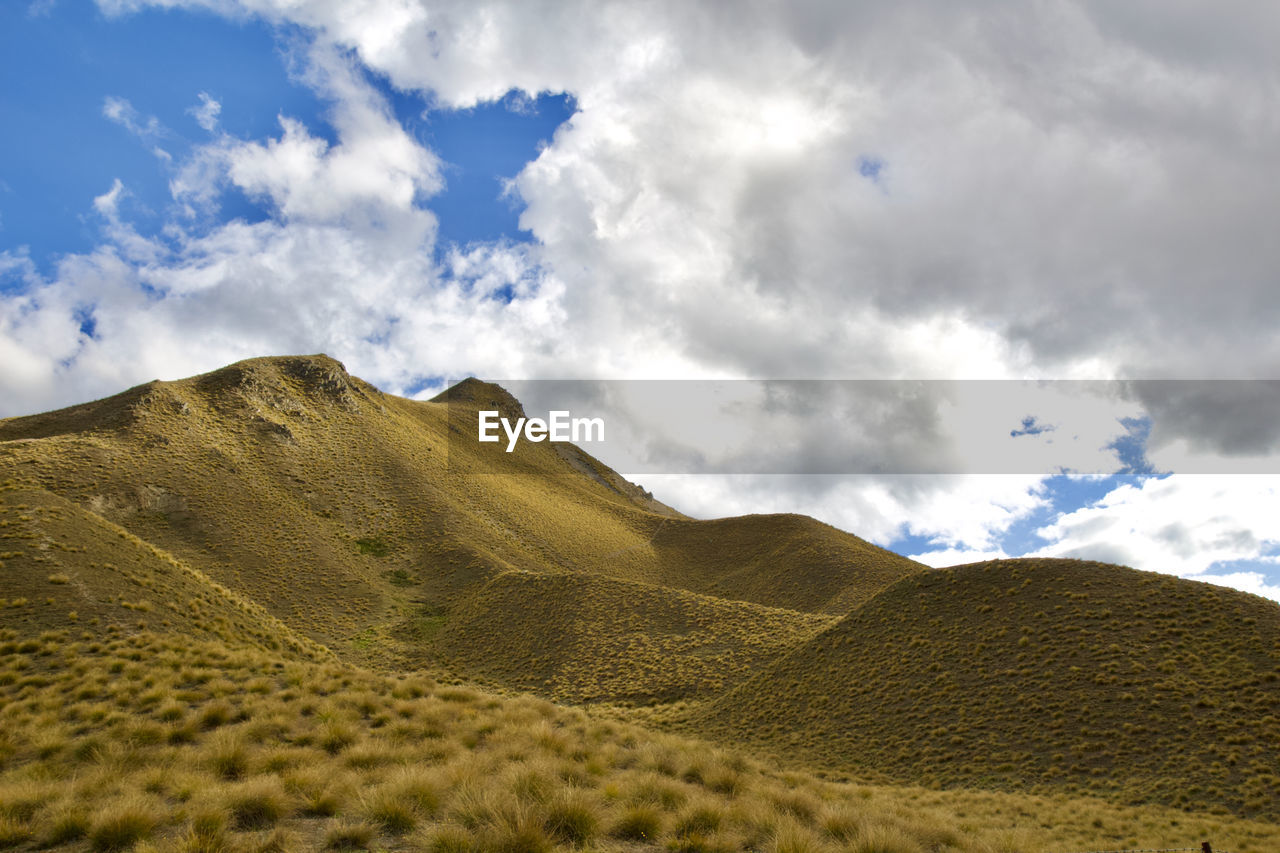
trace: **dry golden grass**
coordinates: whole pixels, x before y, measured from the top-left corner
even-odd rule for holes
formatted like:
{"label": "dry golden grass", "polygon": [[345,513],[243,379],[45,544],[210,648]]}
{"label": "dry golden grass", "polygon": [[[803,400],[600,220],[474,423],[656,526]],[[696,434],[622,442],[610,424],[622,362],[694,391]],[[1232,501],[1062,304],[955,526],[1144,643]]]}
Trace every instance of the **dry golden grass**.
{"label": "dry golden grass", "polygon": [[332,658],[330,651],[294,632],[259,605],[92,512],[43,489],[18,486],[12,483],[0,484],[0,544],[4,554],[0,596],[7,604],[4,624],[25,626],[30,630],[79,626],[116,625],[118,629],[176,630],[201,638],[251,643],[266,648],[317,659]]}
{"label": "dry golden grass", "polygon": [[[0,653],[0,842],[10,849],[177,851],[428,850],[768,850],[783,853],[862,851],[921,853],[1026,853],[1117,846],[1180,846],[1206,838],[1236,853],[1264,853],[1280,846],[1280,826],[1156,808],[1124,808],[1096,800],[935,791],[829,782],[803,772],[779,773],[747,755],[643,729],[525,695],[501,696],[416,675],[384,676],[344,664],[289,660],[263,649],[149,633],[94,639],[51,633],[33,637],[5,629],[0,641],[14,647]],[[326,746],[327,733],[339,725],[350,734],[336,746]],[[182,717],[164,712],[180,704]]]}
{"label": "dry golden grass", "polygon": [[832,767],[884,773],[889,778],[1012,790],[1056,790],[1109,794],[1128,801],[1224,810],[1273,820],[1280,816],[1280,610],[1270,601],[1221,587],[1107,565],[1063,560],[1010,560],[926,573],[903,581],[698,714],[698,727]]}
{"label": "dry golden grass", "polygon": [[753,515],[707,521],[672,519],[662,523],[651,542],[660,557],[661,572],[649,579],[653,582],[729,599],[806,612],[843,615],[897,581],[923,570],[922,565],[808,517],[796,515]]}
{"label": "dry golden grass", "polygon": [[541,574],[511,571],[498,576],[454,608],[448,624],[438,636],[440,651],[457,670],[566,702],[603,702],[645,704],[699,699],[716,696],[831,624],[832,618],[710,597],[668,588],[573,573]]}

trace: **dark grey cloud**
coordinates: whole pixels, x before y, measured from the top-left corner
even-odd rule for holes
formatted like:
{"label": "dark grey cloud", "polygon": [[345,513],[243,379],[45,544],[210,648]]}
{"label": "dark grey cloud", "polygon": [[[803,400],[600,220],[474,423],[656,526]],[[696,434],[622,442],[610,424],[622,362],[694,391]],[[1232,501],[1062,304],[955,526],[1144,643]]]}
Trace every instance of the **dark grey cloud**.
{"label": "dark grey cloud", "polygon": [[[1210,457],[1270,457],[1280,454],[1280,380],[1146,380],[1123,382],[1126,395],[1138,402],[1152,419],[1149,447],[1154,452],[1174,442],[1185,441],[1192,451],[1200,452]],[[1265,461],[1260,461],[1259,474],[1268,469]]]}

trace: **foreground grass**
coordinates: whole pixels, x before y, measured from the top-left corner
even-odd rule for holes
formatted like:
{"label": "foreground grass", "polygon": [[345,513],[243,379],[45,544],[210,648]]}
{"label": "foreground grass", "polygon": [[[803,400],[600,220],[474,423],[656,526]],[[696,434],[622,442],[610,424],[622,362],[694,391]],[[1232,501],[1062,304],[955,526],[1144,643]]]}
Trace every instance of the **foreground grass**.
{"label": "foreground grass", "polygon": [[749,758],[693,741],[662,735],[527,696],[502,697],[421,677],[386,677],[345,665],[284,660],[268,652],[155,634],[22,637],[9,630],[0,633],[0,847],[22,849],[217,851],[313,850],[548,851],[562,849],[705,851],[750,850],[877,853],[1008,853],[1118,846],[1179,846],[1205,838],[1237,853],[1280,849],[1280,827],[1156,810],[1125,809],[1097,802],[887,788],[826,782],[808,774],[775,772]]}

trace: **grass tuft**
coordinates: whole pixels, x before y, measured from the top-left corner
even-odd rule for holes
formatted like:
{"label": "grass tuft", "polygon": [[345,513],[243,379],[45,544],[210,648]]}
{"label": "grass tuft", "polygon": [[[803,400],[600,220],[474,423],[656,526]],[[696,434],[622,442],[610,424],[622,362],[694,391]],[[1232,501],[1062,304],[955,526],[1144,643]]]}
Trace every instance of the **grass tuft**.
{"label": "grass tuft", "polygon": [[382,790],[374,793],[366,800],[362,810],[366,818],[379,826],[389,835],[404,835],[413,830],[418,823],[419,815],[413,804],[398,797],[390,791]]}
{"label": "grass tuft", "polygon": [[136,843],[150,836],[162,817],[156,804],[140,798],[128,798],[104,807],[93,817],[88,830],[88,839],[92,850],[102,853],[114,853],[132,848]]}
{"label": "grass tuft", "polygon": [[599,831],[600,817],[595,800],[583,794],[571,791],[552,799],[545,807],[544,827],[551,838],[558,842],[575,846],[585,845],[595,837]]}
{"label": "grass tuft", "polygon": [[662,816],[654,807],[646,805],[628,807],[612,826],[609,832],[613,837],[628,841],[645,842],[652,842],[660,837],[662,830]]}
{"label": "grass tuft", "polygon": [[888,825],[870,825],[862,828],[849,848],[850,853],[925,853],[923,846],[915,839],[909,836],[899,828]]}
{"label": "grass tuft", "polygon": [[32,837],[32,832],[28,824],[6,816],[0,816],[0,849],[6,849],[22,845]]}
{"label": "grass tuft", "polygon": [[425,837],[423,846],[428,853],[476,853],[478,849],[476,839],[472,832],[465,828],[456,824],[447,823],[438,825],[431,830]]}
{"label": "grass tuft", "polygon": [[207,760],[210,767],[217,776],[225,780],[232,781],[240,779],[249,771],[249,751],[237,733],[219,732],[209,744],[207,752]]}
{"label": "grass tuft", "polygon": [[269,828],[290,812],[291,802],[280,779],[274,776],[265,776],[252,779],[229,788],[224,797],[224,803],[234,828],[238,830],[253,830]]}
{"label": "grass tuft", "polygon": [[335,850],[366,850],[377,836],[376,827],[366,822],[347,820],[338,820],[331,824],[325,831],[325,848]]}
{"label": "grass tuft", "polygon": [[90,828],[89,816],[79,807],[72,805],[64,805],[53,812],[48,821],[47,828],[42,838],[43,846],[55,846],[83,839],[88,833]]}

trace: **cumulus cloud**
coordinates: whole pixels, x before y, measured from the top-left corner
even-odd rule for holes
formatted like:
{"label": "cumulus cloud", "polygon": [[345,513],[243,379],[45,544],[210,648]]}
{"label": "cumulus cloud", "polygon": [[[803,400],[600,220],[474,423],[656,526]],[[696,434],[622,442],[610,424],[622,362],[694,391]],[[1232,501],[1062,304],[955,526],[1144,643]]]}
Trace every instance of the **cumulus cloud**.
{"label": "cumulus cloud", "polygon": [[1157,468],[1187,473],[1276,473],[1276,463],[1280,457],[1280,380],[1197,381],[1193,380],[1142,380],[1123,383],[1125,395],[1135,401],[1151,417],[1152,427],[1148,443],[1148,455]]}
{"label": "cumulus cloud", "polygon": [[1200,575],[1195,579],[1219,585],[1231,587],[1260,596],[1280,601],[1280,584],[1270,583],[1262,572],[1233,572],[1222,574],[1206,574]]}
{"label": "cumulus cloud", "polygon": [[[680,378],[1272,378],[1280,368],[1280,244],[1271,233],[1280,213],[1279,13],[1265,4],[1115,3],[1063,0],[1032,4],[913,2],[735,4],[366,0],[358,13],[328,0],[98,0],[107,14],[186,6],[304,27],[312,41],[304,79],[331,100],[336,143],[287,115],[272,139],[237,140],[219,130],[211,97],[193,115],[214,137],[177,166],[170,186],[181,210],[160,238],[136,235],[115,209],[100,211],[106,238],[96,251],[64,259],[47,281],[25,270],[21,293],[0,298],[0,346],[24,367],[0,378],[9,406],[28,408],[158,374],[174,375],[265,352],[329,350],[392,391],[428,375]],[[369,71],[446,109],[541,91],[572,93],[578,112],[510,183],[532,243],[486,245],[436,259],[430,199],[442,182],[437,158],[398,124],[366,75]],[[998,553],[998,532],[1040,501],[1035,481],[804,486],[800,481],[681,486],[691,505],[733,511],[785,505],[819,507],[824,519],[876,534],[937,512],[928,534],[958,553]],[[1058,548],[1158,564],[1181,548],[1173,527],[1146,530],[1133,507],[1189,507],[1163,479],[1045,529]],[[1153,418],[1152,449],[1179,466],[1196,454],[1270,459],[1267,432],[1235,433],[1190,415],[1220,404],[1203,400],[1160,409],[1183,433]],[[1267,542],[1260,517],[1223,497],[1242,520],[1188,532],[1189,541],[1224,560]],[[1059,429],[1018,437],[1020,451],[1065,438],[1073,412],[1047,398],[1034,410],[1009,410],[1013,431],[1029,416]],[[272,212],[264,223],[217,222],[217,200],[227,187],[249,194]],[[164,129],[117,96],[103,104],[106,115],[158,149]],[[1158,401],[1133,396],[1087,403],[1117,414]],[[1107,454],[1105,429],[1080,441],[1084,453]],[[1254,543],[1217,544],[1235,528],[1253,530]],[[92,310],[96,335],[84,336],[75,318]],[[1240,481],[1242,492],[1264,501],[1275,494]]]}
{"label": "cumulus cloud", "polygon": [[[1023,7],[915,3],[718,5],[708,4],[370,2],[361,15],[341,14],[332,4],[269,0],[201,4],[303,24],[405,88],[424,90],[444,106],[468,106],[516,90],[574,92],[581,112],[514,184],[528,205],[523,219],[545,248],[546,261],[567,279],[569,307],[614,338],[637,307],[663,316],[665,338],[700,367],[755,375],[956,375],[958,365],[989,375],[1267,375],[1280,364],[1272,280],[1279,249],[1267,234],[1277,197],[1275,58],[1257,47],[1280,33],[1275,13],[1247,3],[1220,10],[1184,4],[1159,27],[1103,4],[1062,1]],[[953,327],[924,354],[899,341],[908,329],[945,316]],[[961,335],[985,342],[979,349],[951,346]],[[872,180],[859,164],[878,163]]]}
{"label": "cumulus cloud", "polygon": [[[1273,274],[1280,250],[1266,227],[1276,216],[1280,124],[1270,87],[1277,64],[1266,50],[1230,59],[1222,48],[1192,50],[1187,41],[1223,45],[1280,33],[1275,15],[1245,4],[1226,13],[1184,5],[1166,26],[1152,28],[1102,5],[1064,0],[1027,7],[960,7],[941,3],[785,4],[466,3],[371,0],[354,16],[327,2],[102,0],[106,11],[189,5],[308,26],[318,42],[353,51],[367,67],[445,107],[466,107],[510,92],[571,91],[580,111],[511,185],[527,205],[520,222],[536,236],[542,265],[563,279],[580,374],[635,375],[636,352],[655,353],[645,366],[740,376],[1266,376],[1280,365]],[[269,165],[290,167],[301,137],[287,131]]]}
{"label": "cumulus cloud", "polygon": [[1280,564],[1280,558],[1265,556],[1280,543],[1280,521],[1275,508],[1280,505],[1280,482],[1274,477],[1250,475],[1176,475],[1120,486],[1093,505],[1067,513],[1038,532],[1052,543],[1037,552],[1041,555],[1101,560],[1207,579],[1232,576],[1210,571],[1216,565],[1248,560]]}
{"label": "cumulus cloud", "polygon": [[[511,365],[509,341],[550,338],[559,286],[530,260],[527,247],[496,245],[437,264],[432,255],[437,221],[420,203],[440,188],[438,159],[396,123],[383,99],[342,55],[318,45],[310,57],[309,80],[334,101],[332,121],[338,140],[331,145],[288,116],[281,117],[281,135],[261,142],[220,135],[196,151],[171,184],[176,199],[190,206],[216,199],[223,187],[235,187],[261,200],[273,214],[262,222],[230,221],[206,227],[199,217],[178,217],[158,237],[141,236],[119,213],[129,188],[118,180],[93,202],[105,240],[94,252],[63,257],[47,279],[21,258],[6,254],[7,276],[18,283],[17,291],[0,298],[0,337],[9,363],[23,367],[0,373],[0,396],[8,416],[97,396],[153,377],[175,378],[262,353],[329,351],[346,359],[352,369],[395,390],[425,373],[445,374],[460,361],[482,371]],[[509,304],[492,293],[504,287],[515,297]],[[92,316],[94,335],[80,330],[84,317]]]}

